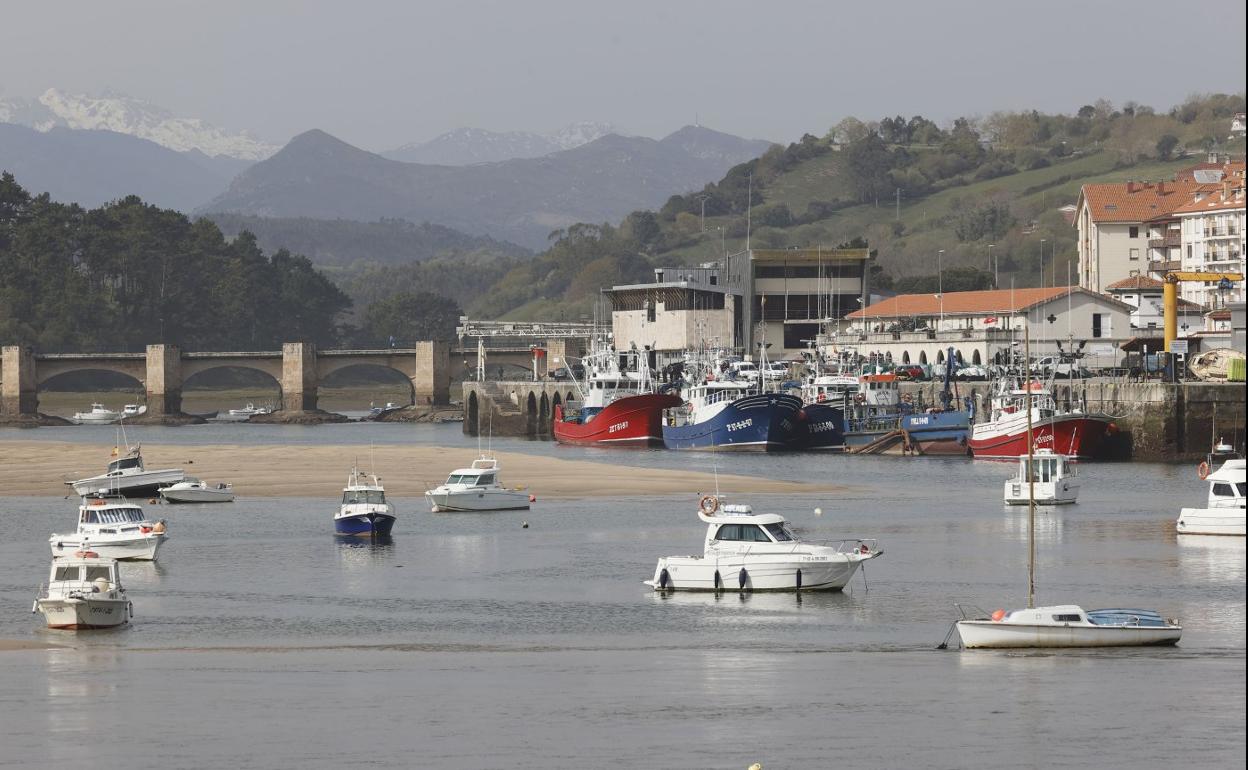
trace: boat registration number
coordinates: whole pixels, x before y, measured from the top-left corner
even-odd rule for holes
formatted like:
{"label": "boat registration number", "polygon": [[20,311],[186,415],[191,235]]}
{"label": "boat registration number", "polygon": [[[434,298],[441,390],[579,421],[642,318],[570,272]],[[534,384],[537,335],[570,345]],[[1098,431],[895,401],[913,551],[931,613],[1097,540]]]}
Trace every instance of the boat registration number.
{"label": "boat registration number", "polygon": [[748,418],[740,421],[729,423],[726,426],[729,431],[735,431],[752,426],[752,418]]}
{"label": "boat registration number", "polygon": [[611,425],[608,429],[608,433],[613,433],[627,429],[629,425],[629,421],[624,421],[619,423]]}
{"label": "boat registration number", "polygon": [[1035,437],[1035,444],[1053,443],[1054,439],[1053,434],[1040,434]]}
{"label": "boat registration number", "polygon": [[921,417],[913,417],[911,421],[911,425],[928,425],[930,421],[930,417],[923,416]]}
{"label": "boat registration number", "polygon": [[835,430],[835,427],[833,423],[829,421],[825,421],[811,425],[810,432],[815,433],[821,433]]}

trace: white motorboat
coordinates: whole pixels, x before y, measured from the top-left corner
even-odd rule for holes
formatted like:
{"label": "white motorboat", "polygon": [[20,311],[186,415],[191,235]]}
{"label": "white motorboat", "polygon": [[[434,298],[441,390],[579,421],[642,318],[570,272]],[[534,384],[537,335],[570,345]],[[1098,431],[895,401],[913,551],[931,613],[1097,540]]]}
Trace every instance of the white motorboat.
{"label": "white motorboat", "polygon": [[[144,465],[140,446],[128,447],[124,455],[110,462],[106,474],[67,482],[79,496],[85,497],[96,493],[112,493],[131,496],[144,496],[154,494],[162,487],[178,483],[184,480],[185,474],[182,469],[169,469],[147,470]],[[115,447],[114,456],[119,451]]]}
{"label": "white motorboat", "polygon": [[170,503],[221,503],[234,501],[234,495],[231,484],[222,482],[213,485],[196,478],[188,476],[181,482],[160,489],[161,498]]}
{"label": "white motorboat", "polygon": [[1209,462],[1202,463],[1200,475],[1210,486],[1205,508],[1183,508],[1176,524],[1177,533],[1183,534],[1245,536],[1246,469],[1244,459],[1228,459],[1214,473],[1208,473]]}
{"label": "white motorboat", "polygon": [[89,412],[77,412],[72,416],[71,421],[78,424],[94,424],[98,425],[115,423],[122,418],[123,413],[108,409],[101,404],[97,403],[93,403]]}
{"label": "white motorboat", "polygon": [[240,409],[231,409],[227,412],[232,418],[247,419],[253,416],[270,414],[272,411],[272,407],[268,406],[257,407],[254,403],[248,402],[246,406]]}
{"label": "white motorboat", "polygon": [[117,561],[101,557],[93,551],[82,551],[69,558],[53,560],[47,588],[41,588],[31,611],[43,613],[48,628],[77,630],[109,628],[127,624],[132,616],[132,606],[120,581]]}
{"label": "white motorboat", "polygon": [[1018,470],[1015,476],[1004,483],[1004,502],[1010,505],[1028,505],[1032,495],[1037,505],[1053,505],[1072,504],[1076,502],[1081,483],[1074,466],[1065,455],[1058,454],[1048,449],[1038,449],[1030,460],[1026,455],[1019,458]]}
{"label": "white motorboat", "polygon": [[384,488],[376,474],[362,474],[357,467],[353,467],[347,484],[344,488],[341,506],[334,518],[335,532],[340,535],[372,537],[385,537],[390,535],[396,519],[393,505],[386,500]]}
{"label": "white motorboat", "polygon": [[503,486],[499,477],[501,468],[496,458],[484,455],[471,463],[471,467],[453,470],[443,484],[426,492],[425,496],[431,507],[432,512],[448,511],[463,512],[529,509],[533,498],[528,492],[518,489],[510,489]]}
{"label": "white motorboat", "polygon": [[147,405],[128,404],[123,407],[122,416],[126,418],[140,416],[147,413]]}
{"label": "white motorboat", "polygon": [[53,534],[48,538],[54,559],[68,557],[79,551],[91,551],[106,559],[154,561],[157,557],[158,549],[167,536],[165,522],[149,520],[139,505],[130,502],[123,497],[94,495],[81,500],[76,531],[71,534]]}
{"label": "white motorboat", "polygon": [[755,514],[748,505],[721,505],[718,497],[705,496],[699,506],[697,517],[708,525],[702,555],[664,557],[659,559],[653,578],[643,582],[656,590],[713,591],[735,588],[742,591],[819,590],[842,591],[863,562],[883,555],[873,540],[851,539],[837,542],[802,541],[794,534],[783,517],[777,514]]}
{"label": "white motorboat", "polygon": [[[1028,591],[1026,608],[1013,610],[998,609],[990,614],[970,605],[955,605],[962,618],[954,623],[940,648],[947,648],[948,640],[956,630],[965,648],[1057,648],[1174,645],[1181,639],[1182,627],[1177,620],[1168,620],[1152,610],[1124,609],[1085,611],[1075,604],[1035,607],[1036,529],[1036,497],[1031,491],[1036,485],[1028,483]],[[1028,388],[1024,393],[1021,405],[1026,416],[1024,429],[1026,466],[1034,468],[1042,456],[1035,448],[1037,434],[1033,420],[1034,413],[1033,390]],[[1024,358],[1030,360],[1030,336],[1024,330]]]}
{"label": "white motorboat", "polygon": [[996,610],[990,615],[977,608],[959,605],[964,617],[956,624],[963,644],[967,648],[1053,648],[1173,645],[1180,640],[1182,629],[1177,620],[1166,620],[1155,612],[1135,609],[1110,609],[1087,611],[1076,605],[1062,605],[1013,610]]}

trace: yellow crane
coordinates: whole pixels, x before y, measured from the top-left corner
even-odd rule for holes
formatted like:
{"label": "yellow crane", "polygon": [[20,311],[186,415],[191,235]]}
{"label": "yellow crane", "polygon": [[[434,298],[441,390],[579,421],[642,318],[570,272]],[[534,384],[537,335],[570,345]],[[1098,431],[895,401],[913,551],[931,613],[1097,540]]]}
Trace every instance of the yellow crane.
{"label": "yellow crane", "polygon": [[1170,352],[1172,343],[1177,337],[1177,326],[1178,284],[1182,282],[1238,282],[1244,280],[1244,275],[1237,273],[1219,272],[1172,271],[1165,274],[1163,282],[1164,343],[1166,352]]}

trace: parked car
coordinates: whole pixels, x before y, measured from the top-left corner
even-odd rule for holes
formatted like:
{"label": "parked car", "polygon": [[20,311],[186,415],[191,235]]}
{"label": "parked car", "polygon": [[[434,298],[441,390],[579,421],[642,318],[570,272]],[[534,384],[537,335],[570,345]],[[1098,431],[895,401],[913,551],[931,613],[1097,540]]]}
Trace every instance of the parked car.
{"label": "parked car", "polygon": [[926,378],[924,370],[921,366],[913,364],[905,364],[895,368],[893,371],[898,380],[903,380],[920,381]]}
{"label": "parked car", "polygon": [[989,379],[990,373],[986,368],[980,365],[965,366],[957,370],[956,374],[958,380],[973,381],[980,381]]}

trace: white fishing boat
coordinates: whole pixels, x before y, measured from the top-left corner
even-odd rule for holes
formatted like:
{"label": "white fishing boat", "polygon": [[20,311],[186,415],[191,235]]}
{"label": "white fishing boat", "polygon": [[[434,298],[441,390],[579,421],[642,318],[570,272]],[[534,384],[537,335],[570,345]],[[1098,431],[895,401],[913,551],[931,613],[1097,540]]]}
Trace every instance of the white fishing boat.
{"label": "white fishing boat", "polygon": [[[1028,591],[1026,608],[1013,610],[999,609],[989,613],[970,605],[955,605],[962,617],[950,628],[949,637],[957,630],[964,648],[1057,648],[1174,645],[1181,639],[1182,628],[1177,620],[1168,620],[1152,610],[1123,609],[1084,611],[1080,606],[1070,604],[1035,607],[1035,590],[1036,498],[1028,493]],[[1035,449],[1032,390],[1027,389],[1021,405],[1027,416],[1024,435],[1026,442],[1024,460],[1033,467],[1039,455]],[[1025,358],[1030,361],[1029,336],[1024,332]],[[947,647],[949,636],[939,647]]]}
{"label": "white fishing boat", "polygon": [[341,507],[334,517],[335,533],[341,535],[372,537],[386,537],[390,535],[396,519],[393,505],[386,500],[385,492],[380,479],[376,474],[362,474],[357,467],[353,467],[349,476],[348,483],[344,488]]}
{"label": "white fishing boat", "polygon": [[1199,475],[1210,485],[1205,508],[1182,508],[1175,528],[1179,534],[1245,536],[1245,520],[1246,472],[1244,459],[1228,459],[1215,472],[1208,473],[1210,462],[1202,463]]}
{"label": "white fishing boat", "polygon": [[248,419],[253,416],[270,414],[273,411],[271,406],[263,406],[257,407],[254,403],[248,402],[246,406],[240,409],[230,409],[228,413],[230,417],[238,419]]}
{"label": "white fishing boat", "polygon": [[1065,455],[1058,454],[1048,449],[1038,449],[1030,460],[1027,456],[1020,457],[1017,474],[1004,483],[1004,502],[1010,505],[1028,505],[1033,496],[1037,505],[1055,505],[1072,504],[1076,502],[1081,483],[1074,465]]}
{"label": "white fishing boat", "polygon": [[147,405],[128,404],[123,407],[122,417],[126,418],[135,417],[146,414],[147,410]]}
{"label": "white fishing boat", "polygon": [[77,412],[71,417],[71,421],[77,424],[93,424],[98,425],[115,423],[122,418],[123,413],[108,409],[101,404],[97,403],[93,403],[90,410],[86,412]]}
{"label": "white fishing boat", "polygon": [[120,496],[93,495],[83,498],[79,507],[78,523],[75,532],[68,534],[52,534],[48,539],[54,559],[68,557],[79,551],[91,551],[105,559],[152,561],[156,559],[159,548],[167,536],[165,521],[151,521],[141,507]]}
{"label": "white fishing boat", "polygon": [[776,514],[754,514],[750,506],[722,504],[716,496],[702,497],[697,513],[699,520],[707,524],[703,555],[662,557],[658,561],[653,578],[643,582],[656,590],[713,591],[732,589],[743,591],[842,590],[864,562],[882,555],[875,540],[851,539],[834,542],[801,540],[792,532],[783,516]]}
{"label": "white fishing boat", "polygon": [[188,476],[181,482],[160,489],[161,498],[170,503],[222,503],[235,501],[231,484],[222,482],[214,485],[193,477]]}
{"label": "white fishing boat", "polygon": [[132,616],[132,606],[120,581],[117,561],[101,557],[93,551],[82,551],[69,558],[53,561],[47,587],[41,588],[31,612],[42,612],[49,628],[76,630],[109,628],[127,624]]}
{"label": "white fishing boat", "polygon": [[[162,487],[178,483],[184,480],[185,474],[182,469],[167,469],[149,470],[145,467],[141,453],[141,445],[127,448],[124,454],[109,463],[105,474],[67,482],[79,496],[85,497],[96,493],[113,493],[125,496],[143,496],[155,494]],[[115,447],[113,451],[115,457],[120,451]]]}
{"label": "white fishing boat", "polygon": [[452,511],[465,512],[529,509],[533,496],[524,490],[504,488],[500,479],[500,466],[496,458],[484,455],[472,462],[471,467],[453,470],[443,484],[426,492],[425,496],[431,507],[432,512]]}

